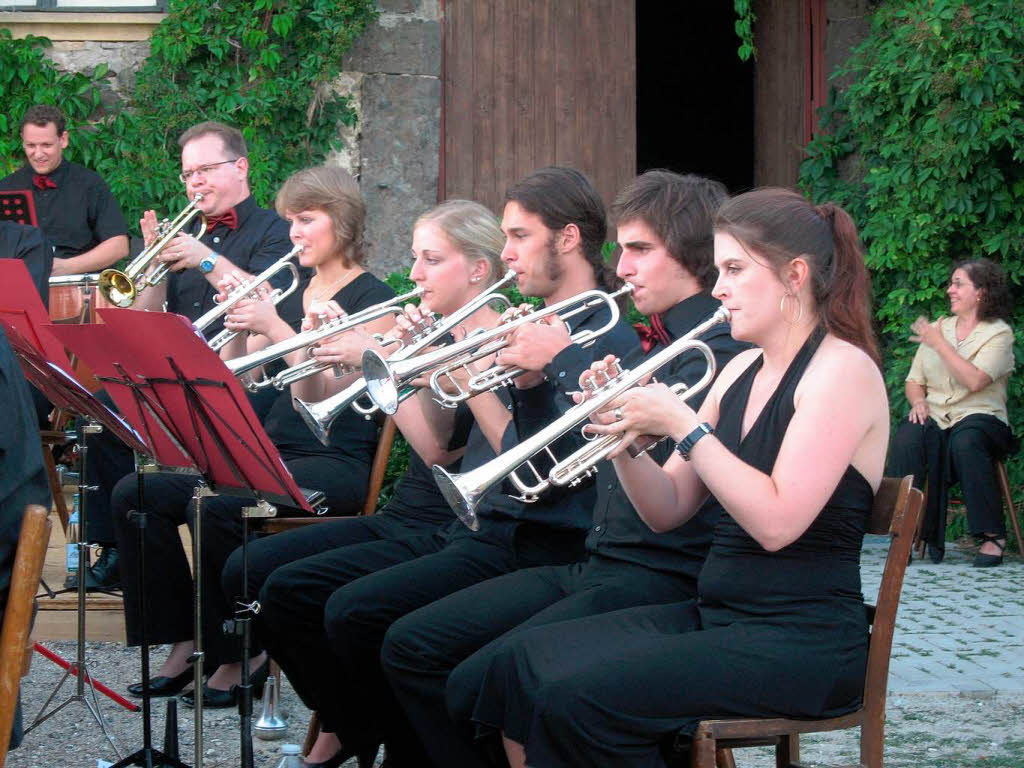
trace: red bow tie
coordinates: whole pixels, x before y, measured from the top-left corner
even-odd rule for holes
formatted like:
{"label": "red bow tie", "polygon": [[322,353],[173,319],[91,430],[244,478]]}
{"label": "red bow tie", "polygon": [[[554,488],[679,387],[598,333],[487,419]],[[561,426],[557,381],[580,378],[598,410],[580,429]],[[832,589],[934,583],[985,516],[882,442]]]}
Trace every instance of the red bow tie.
{"label": "red bow tie", "polygon": [[634,324],[634,329],[639,337],[642,348],[645,354],[650,352],[658,343],[666,346],[672,341],[665,327],[659,314],[652,314],[649,318],[651,324],[650,327],[641,323]]}
{"label": "red bow tie", "polygon": [[51,189],[56,189],[57,185],[53,179],[50,176],[42,174],[34,174],[33,179],[33,183],[36,188],[40,190]]}
{"label": "red bow tie", "polygon": [[238,226],[238,219],[236,210],[232,207],[223,214],[219,216],[206,216],[208,230],[212,230],[219,225],[223,225],[232,230],[237,230]]}

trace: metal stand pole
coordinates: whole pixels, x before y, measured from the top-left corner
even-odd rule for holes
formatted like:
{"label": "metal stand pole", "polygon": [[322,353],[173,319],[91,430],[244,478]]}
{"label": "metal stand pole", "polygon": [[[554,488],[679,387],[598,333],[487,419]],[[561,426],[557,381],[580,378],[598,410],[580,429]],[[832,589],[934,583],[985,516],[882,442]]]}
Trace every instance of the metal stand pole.
{"label": "metal stand pole", "polygon": [[[121,757],[120,749],[108,730],[100,710],[95,687],[88,673],[85,656],[86,630],[86,569],[89,559],[88,545],[81,534],[77,543],[79,562],[77,600],[77,648],[76,659],[62,677],[25,733],[29,732],[73,702],[80,702],[85,705],[117,756]],[[80,448],[81,462],[78,491],[80,531],[87,531],[87,494],[98,487],[86,485],[88,464],[89,436],[102,433],[102,426],[91,420],[82,429],[82,439]],[[52,710],[46,711],[65,681],[71,674],[77,677],[75,692]],[[88,680],[91,699],[85,694],[86,680]]]}
{"label": "metal stand pole", "polygon": [[203,646],[201,593],[202,573],[201,556],[202,522],[202,499],[216,494],[206,485],[196,486],[193,497],[194,509],[194,522],[192,534],[194,601],[194,649],[191,659],[194,670],[194,768],[202,768],[203,752],[203,675],[204,657]]}

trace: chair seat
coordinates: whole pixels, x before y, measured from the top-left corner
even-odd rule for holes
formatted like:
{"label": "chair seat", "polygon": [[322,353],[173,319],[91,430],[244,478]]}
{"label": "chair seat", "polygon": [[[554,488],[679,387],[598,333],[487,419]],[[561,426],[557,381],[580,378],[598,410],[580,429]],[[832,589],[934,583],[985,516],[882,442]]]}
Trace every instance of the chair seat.
{"label": "chair seat", "polygon": [[813,733],[859,727],[863,722],[864,710],[860,709],[855,712],[834,718],[801,720],[781,718],[768,719],[746,718],[734,718],[702,721],[698,727],[696,738],[703,732],[713,735],[721,747],[734,746],[756,746],[745,742],[752,741],[763,741],[767,744],[774,744],[774,737],[795,733]]}

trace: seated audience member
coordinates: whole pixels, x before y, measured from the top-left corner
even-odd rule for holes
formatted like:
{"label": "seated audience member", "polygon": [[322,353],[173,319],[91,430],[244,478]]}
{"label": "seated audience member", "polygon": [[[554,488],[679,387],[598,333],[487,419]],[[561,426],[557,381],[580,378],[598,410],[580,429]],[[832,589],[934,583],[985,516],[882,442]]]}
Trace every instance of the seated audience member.
{"label": "seated audience member", "polygon": [[1009,429],[1007,407],[1007,384],[1014,367],[1013,332],[1009,324],[1012,299],[1004,273],[995,262],[983,258],[961,262],[954,268],[948,289],[951,315],[932,322],[921,316],[912,326],[912,340],[920,342],[904,387],[910,408],[907,420],[901,423],[894,436],[889,462],[889,475],[913,474],[918,488],[927,483],[927,504],[922,532],[932,562],[941,562],[944,554],[948,487],[959,480],[967,510],[970,531],[981,545],[973,564],[976,568],[1000,565],[1006,542],[1006,530],[994,461],[1003,461],[1019,445]]}

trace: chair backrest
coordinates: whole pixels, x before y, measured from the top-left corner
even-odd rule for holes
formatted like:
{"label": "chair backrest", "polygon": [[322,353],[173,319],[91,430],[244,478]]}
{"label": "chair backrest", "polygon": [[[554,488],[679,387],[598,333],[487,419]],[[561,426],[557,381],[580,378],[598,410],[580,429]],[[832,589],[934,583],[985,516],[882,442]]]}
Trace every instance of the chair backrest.
{"label": "chair backrest", "polygon": [[396,426],[393,418],[389,416],[385,419],[380,431],[374,458],[371,468],[370,478],[362,515],[371,515],[375,512],[378,498],[383,482],[396,431]]}
{"label": "chair backrest", "polygon": [[890,534],[891,541],[879,588],[871,631],[864,691],[864,721],[862,727],[861,760],[864,765],[881,765],[881,755],[865,755],[865,749],[881,749],[888,675],[896,616],[904,577],[923,501],[923,492],[912,487],[912,475],[901,478],[884,478],[876,494],[867,527],[868,534]]}
{"label": "chair backrest", "polygon": [[40,580],[51,526],[46,508],[38,505],[29,505],[25,511],[17,547],[10,588],[0,631],[0,659],[4,660],[0,668],[0,768],[5,762],[14,718],[24,657],[28,644],[34,599]]}

